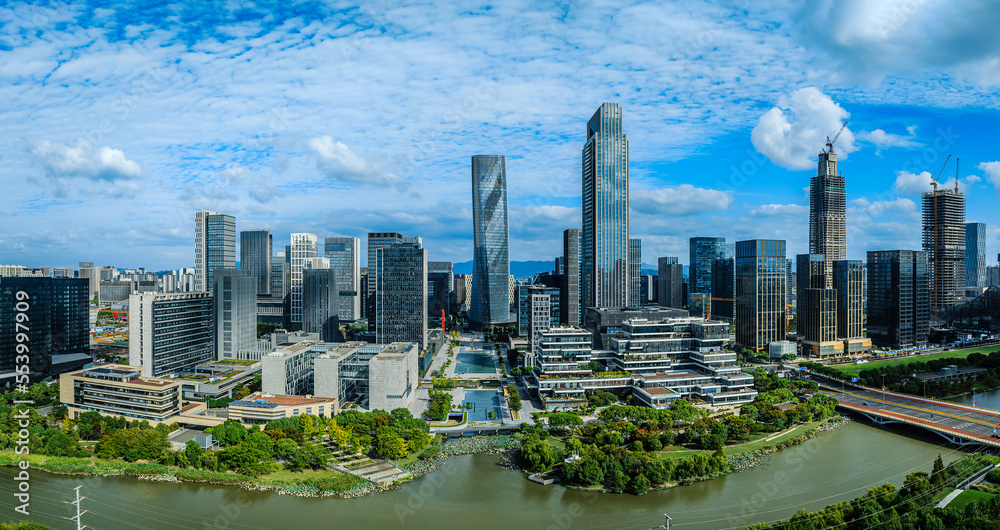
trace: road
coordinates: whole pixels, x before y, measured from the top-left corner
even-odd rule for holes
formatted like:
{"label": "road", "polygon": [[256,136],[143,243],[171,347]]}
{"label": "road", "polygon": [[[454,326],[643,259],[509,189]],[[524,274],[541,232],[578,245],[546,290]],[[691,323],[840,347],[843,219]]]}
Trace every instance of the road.
{"label": "road", "polygon": [[1000,419],[1000,413],[955,404],[900,395],[887,392],[884,396],[880,391],[847,386],[845,390],[839,390],[840,385],[825,386],[821,393],[832,396],[849,408],[862,412],[868,412],[883,419],[896,420],[957,436],[967,434],[966,439],[982,441],[991,445],[1000,445],[1000,439],[994,438]]}

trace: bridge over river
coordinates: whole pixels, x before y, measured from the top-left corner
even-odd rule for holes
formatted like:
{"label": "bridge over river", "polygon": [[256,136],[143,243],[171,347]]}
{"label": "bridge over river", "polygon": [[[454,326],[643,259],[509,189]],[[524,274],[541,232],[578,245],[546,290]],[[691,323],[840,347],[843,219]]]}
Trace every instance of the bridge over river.
{"label": "bridge over river", "polygon": [[821,392],[837,399],[841,408],[861,414],[878,424],[905,423],[931,431],[958,445],[982,445],[1000,449],[1000,412],[956,403],[928,399],[833,381],[816,374],[810,374],[820,384]]}

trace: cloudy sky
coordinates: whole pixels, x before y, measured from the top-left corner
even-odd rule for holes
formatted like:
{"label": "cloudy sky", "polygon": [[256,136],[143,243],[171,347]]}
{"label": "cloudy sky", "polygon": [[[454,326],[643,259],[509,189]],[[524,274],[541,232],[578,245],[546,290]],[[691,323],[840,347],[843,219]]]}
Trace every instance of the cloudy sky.
{"label": "cloudy sky", "polygon": [[365,237],[367,231],[393,231],[422,236],[433,260],[471,260],[470,156],[494,152],[507,155],[512,260],[550,259],[561,252],[561,230],[580,225],[580,159],[587,120],[604,100],[621,103],[631,151],[632,236],[643,238],[643,261],[676,254],[686,264],[689,236],[788,239],[790,255],[807,251],[807,186],[826,136],[850,121],[837,145],[849,200],[849,257],[863,259],[865,250],[919,247],[919,196],[952,153],[940,181],[958,181],[968,198],[968,220],[989,223],[988,263],[1000,252],[1000,118],[1000,6],[984,0],[815,1],[804,11],[790,1],[646,3],[506,2],[469,9],[467,2],[397,3],[375,0],[360,6],[335,2],[175,3],[5,3],[0,12],[0,170],[5,198],[0,204],[0,263],[33,266],[74,266],[78,261],[159,270],[193,265],[194,212],[206,208],[236,216],[239,229],[270,228],[280,249],[294,232]]}

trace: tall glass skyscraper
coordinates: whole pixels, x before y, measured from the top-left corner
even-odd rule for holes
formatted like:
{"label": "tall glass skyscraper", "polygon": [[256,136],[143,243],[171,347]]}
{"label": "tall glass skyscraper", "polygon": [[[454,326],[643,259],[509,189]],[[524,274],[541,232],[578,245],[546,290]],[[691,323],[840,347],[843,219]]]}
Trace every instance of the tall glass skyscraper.
{"label": "tall glass skyscraper", "polygon": [[291,233],[290,258],[289,283],[288,290],[290,294],[290,308],[291,316],[290,321],[293,328],[301,329],[303,318],[303,270],[308,259],[318,257],[317,235],[308,233]]}
{"label": "tall glass skyscraper", "polygon": [[[37,381],[52,375],[52,355],[90,354],[89,327],[89,278],[63,279],[40,277],[0,277],[0,303],[4,309],[0,311],[0,372],[14,372],[21,365],[27,365],[30,370],[30,380]],[[28,345],[30,354],[25,362],[20,353],[16,347],[22,343]],[[23,311],[16,310],[17,304],[22,303]],[[26,292],[27,298],[17,293]],[[23,335],[22,340],[17,340],[19,335]]]}
{"label": "tall glass skyscraper", "polygon": [[[712,287],[712,263],[716,260],[732,257],[732,245],[727,245],[724,237],[692,237],[689,241],[690,248],[689,275],[689,293],[696,293],[706,296],[710,295]],[[693,306],[696,302],[692,299],[689,303]]]}
{"label": "tall glass skyscraper", "polygon": [[507,320],[510,315],[509,256],[509,239],[506,168],[504,155],[474,155],[472,159],[472,180],[474,240],[473,281],[469,319],[479,323],[495,323]]}
{"label": "tall glass skyscraper", "polygon": [[900,349],[922,346],[928,344],[931,315],[929,279],[930,270],[927,252],[907,250],[891,250],[887,251],[871,251],[867,252],[868,297],[867,332],[874,344],[883,348]]}
{"label": "tall glass skyscraper", "polygon": [[215,341],[215,358],[220,359],[237,359],[240,351],[254,347],[256,339],[258,277],[250,270],[242,269],[218,269],[213,276],[213,306]]}
{"label": "tall glass skyscraper", "polygon": [[831,151],[819,154],[818,174],[811,179],[810,188],[809,229],[809,254],[819,254],[824,256],[824,288],[832,288],[833,272],[833,262],[847,259],[846,250],[846,202],[845,181],[837,169],[837,154]]}
{"label": "tall glass skyscraper", "polygon": [[363,304],[364,315],[368,320],[370,325],[374,325],[375,317],[375,296],[377,269],[378,265],[376,257],[378,249],[401,243],[410,243],[422,246],[422,238],[414,236],[405,236],[395,232],[369,232],[367,238],[367,259],[368,279],[365,291],[366,299]]}
{"label": "tall glass skyscraper", "polygon": [[603,103],[587,123],[587,139],[582,152],[582,227],[581,250],[582,307],[620,308],[628,305],[630,292],[629,243],[629,151],[627,135],[622,131],[622,109],[617,103]]}
{"label": "tall glass skyscraper", "polygon": [[735,246],[736,304],[736,345],[758,351],[768,347],[771,342],[784,340],[786,333],[785,292],[787,283],[786,276],[786,241],[758,239],[737,242]]}
{"label": "tall glass skyscraper", "polygon": [[209,291],[213,285],[212,276],[212,270],[219,268],[235,269],[236,265],[236,224],[235,217],[210,211],[202,211],[195,214],[195,291]]}
{"label": "tall glass skyscraper", "polygon": [[376,341],[381,344],[387,344],[393,342],[416,342],[422,350],[427,347],[427,251],[417,243],[397,243],[380,248],[376,251],[374,285],[375,283],[375,323]]}
{"label": "tall glass skyscraper", "polygon": [[256,291],[258,295],[269,296],[271,289],[271,272],[272,236],[268,230],[245,230],[240,232],[240,269],[248,270],[257,280],[257,286]]}
{"label": "tall glass skyscraper", "polygon": [[325,241],[324,256],[330,259],[330,268],[335,270],[339,293],[339,317],[342,322],[351,322],[361,318],[360,273],[360,239],[353,237],[327,237]]}
{"label": "tall glass skyscraper", "polygon": [[986,287],[986,223],[981,223],[973,222],[965,224],[965,238],[966,242],[965,249],[966,254],[965,258],[966,272],[965,277],[967,286],[972,287]]}

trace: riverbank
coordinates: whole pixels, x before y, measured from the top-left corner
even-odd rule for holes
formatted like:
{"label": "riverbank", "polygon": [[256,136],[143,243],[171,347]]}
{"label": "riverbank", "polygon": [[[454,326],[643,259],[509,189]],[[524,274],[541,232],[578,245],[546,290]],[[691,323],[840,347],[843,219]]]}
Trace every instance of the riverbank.
{"label": "riverbank", "polygon": [[357,476],[330,470],[315,472],[303,472],[301,477],[295,477],[281,471],[257,478],[233,473],[174,467],[152,462],[128,462],[120,460],[106,460],[93,457],[89,458],[60,457],[40,455],[16,455],[11,451],[0,451],[0,467],[16,467],[21,459],[27,459],[32,468],[59,475],[73,475],[107,477],[129,476],[148,481],[202,483],[231,486],[238,486],[250,491],[270,491],[278,494],[311,497],[333,497],[352,498],[387,489],[388,486],[375,485]]}

